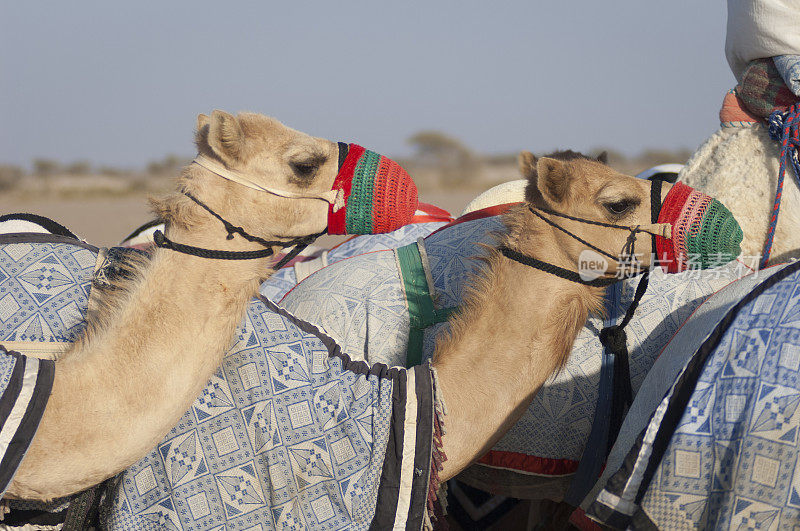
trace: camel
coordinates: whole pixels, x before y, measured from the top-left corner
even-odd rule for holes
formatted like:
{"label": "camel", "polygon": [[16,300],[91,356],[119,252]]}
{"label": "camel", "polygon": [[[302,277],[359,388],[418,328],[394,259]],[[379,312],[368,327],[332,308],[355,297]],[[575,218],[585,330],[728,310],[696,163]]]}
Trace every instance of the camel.
{"label": "camel", "polygon": [[[503,230],[497,216],[460,223],[448,227],[420,243],[409,246],[411,250],[419,249],[421,263],[419,273],[411,273],[412,266],[396,265],[407,255],[389,251],[368,253],[330,266],[297,286],[281,302],[284,308],[319,326],[336,339],[353,358],[395,365],[411,366],[430,355],[431,339],[447,328],[433,326],[426,330],[425,341],[418,335],[419,345],[412,348],[411,328],[431,326],[430,318],[411,306],[419,296],[408,290],[415,275],[426,276],[433,305],[440,314],[432,319],[443,320],[447,310],[461,305],[462,271],[469,272],[472,267],[461,265],[468,257],[481,253],[480,248],[492,242],[491,232]],[[576,419],[564,415],[560,405],[552,405],[559,413],[548,410],[549,399],[529,407],[526,421],[516,428],[512,443],[507,438],[501,450],[534,456],[547,455],[555,460],[552,442],[542,454],[530,451],[537,445],[529,443],[535,437],[528,426],[537,421],[570,423]],[[586,370],[585,361],[591,351],[599,358],[602,348],[597,338],[597,332],[603,323],[587,323],[583,332],[584,340],[574,353],[578,361],[567,363],[568,374],[582,375]],[[683,282],[693,287],[686,292],[695,294],[702,288],[713,291],[714,276],[719,287],[730,281],[729,273],[711,275],[712,282],[692,282],[681,276],[659,275],[651,282],[668,286]],[[708,252],[724,262],[738,255],[738,243],[733,230],[730,234],[732,241],[717,241]],[[673,293],[663,301],[664,286],[652,287],[662,298],[646,299],[651,317],[646,322],[654,325],[651,311],[655,303],[671,307],[681,297]],[[551,382],[545,395],[555,398],[562,393],[572,394],[572,387]],[[653,328],[639,324],[635,332],[629,331],[630,345],[638,345],[637,338]],[[585,375],[574,389],[586,399],[592,392],[581,385],[593,385]],[[577,436],[587,419],[581,416],[580,428],[562,429],[558,434]],[[530,174],[530,165],[522,157],[522,175]],[[648,355],[635,348],[635,353],[652,362]],[[637,370],[641,370],[640,359],[631,361]],[[576,459],[565,448],[563,458]],[[547,440],[547,435],[540,430],[538,436]],[[320,300],[330,291],[330,300]],[[737,226],[731,217],[731,228]],[[697,272],[688,273],[697,279]],[[366,242],[365,247],[371,250],[372,246]],[[428,323],[419,324],[420,318]],[[374,273],[363,274],[366,269]]]}
{"label": "camel", "polygon": [[[468,287],[462,307],[450,321],[450,332],[437,343],[433,356],[441,393],[447,406],[446,435],[442,440],[447,459],[439,476],[441,480],[449,479],[484,454],[519,418],[541,385],[565,362],[577,334],[590,313],[602,313],[603,289],[560,277],[509,259],[496,249],[485,258],[486,265]],[[650,183],[620,174],[601,162],[569,152],[564,158],[536,158],[528,152],[520,154],[520,163],[528,182],[525,193],[526,203],[511,209],[503,218],[509,232],[501,237],[500,245],[574,272],[580,254],[586,246],[548,223],[529,209],[531,205],[586,219],[627,226],[650,224]],[[629,233],[567,219],[550,217],[563,227],[600,248],[617,251],[624,248]],[[611,262],[605,274],[613,277],[618,271],[617,264]],[[649,256],[641,259],[641,267],[649,266]],[[496,325],[499,315],[504,320],[502,328]],[[643,251],[648,251],[650,240],[647,236]],[[665,186],[662,192],[662,199],[671,187]]]}
{"label": "camel", "polygon": [[[779,143],[771,139],[765,126],[757,122],[736,122],[736,126],[723,127],[706,140],[691,157],[678,176],[678,180],[705,192],[721,201],[729,208],[741,225],[744,235],[742,246],[742,255],[749,265],[757,265],[763,249],[776,192],[779,164]],[[783,191],[782,202],[769,263],[775,264],[800,256],[800,236],[796,228],[800,223],[800,189],[791,169],[787,168]]]}
{"label": "camel", "polygon": [[[44,500],[76,493],[118,473],[139,459],[163,437],[192,403],[217,367],[248,304],[262,280],[272,272],[268,248],[275,251],[297,238],[322,232],[328,224],[329,202],[334,212],[343,196],[332,189],[339,172],[340,144],[295,131],[267,116],[245,113],[235,116],[216,110],[210,116],[198,115],[196,141],[199,157],[182,172],[175,192],[151,203],[159,217],[167,221],[165,248],[156,249],[149,260],[134,260],[124,266],[130,279],[97,295],[97,308],[88,314],[86,334],[57,360],[52,391],[36,434],[6,493],[10,497]],[[259,256],[248,260],[206,259],[173,251],[179,245]],[[211,210],[244,229],[223,230]],[[255,234],[256,238],[234,237],[234,231],[240,235]]]}

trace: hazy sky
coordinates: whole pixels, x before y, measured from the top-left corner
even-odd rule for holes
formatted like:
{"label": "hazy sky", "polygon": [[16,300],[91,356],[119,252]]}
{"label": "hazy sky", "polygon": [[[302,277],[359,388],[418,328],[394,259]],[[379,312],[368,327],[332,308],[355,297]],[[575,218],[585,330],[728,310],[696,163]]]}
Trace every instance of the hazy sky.
{"label": "hazy sky", "polygon": [[273,115],[291,127],[334,140],[354,141],[386,154],[408,154],[407,137],[422,129],[438,129],[457,137],[479,152],[545,151],[555,148],[589,149],[606,145],[632,155],[645,148],[694,148],[718,127],[717,113],[725,91],[735,84],[723,54],[726,8],[723,1],[501,1],[349,2],[261,1],[11,2],[0,0],[0,163],[28,164],[33,157],[138,167],[170,153],[193,155],[192,135],[196,115],[218,108],[231,112],[246,110]]}

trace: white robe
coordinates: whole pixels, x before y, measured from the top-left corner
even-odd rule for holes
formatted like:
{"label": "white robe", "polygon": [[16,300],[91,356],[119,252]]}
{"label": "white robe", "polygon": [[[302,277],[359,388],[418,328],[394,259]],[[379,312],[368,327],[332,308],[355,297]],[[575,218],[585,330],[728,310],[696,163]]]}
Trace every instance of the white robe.
{"label": "white robe", "polygon": [[728,62],[737,80],[741,82],[743,73],[748,63],[755,59],[789,54],[800,55],[800,0],[728,0],[728,13],[725,51]]}

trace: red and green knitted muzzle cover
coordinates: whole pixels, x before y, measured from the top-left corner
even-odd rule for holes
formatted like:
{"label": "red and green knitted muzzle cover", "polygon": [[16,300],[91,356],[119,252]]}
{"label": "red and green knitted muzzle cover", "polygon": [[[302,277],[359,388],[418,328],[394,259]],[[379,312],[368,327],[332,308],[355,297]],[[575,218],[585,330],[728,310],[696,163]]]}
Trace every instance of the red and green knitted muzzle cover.
{"label": "red and green knitted muzzle cover", "polygon": [[670,273],[682,272],[688,269],[703,269],[722,265],[736,258],[740,253],[740,244],[743,238],[743,233],[739,225],[729,210],[717,200],[678,181],[668,193],[665,198],[658,217],[658,223],[670,223],[673,237],[669,239],[656,235],[656,249],[659,262],[664,270]]}
{"label": "red and green knitted muzzle cover", "polygon": [[373,234],[393,231],[411,222],[418,205],[418,193],[414,182],[405,170],[393,160],[355,144],[347,144],[339,142],[339,171],[333,185],[333,190],[343,190],[343,204],[338,201],[329,206],[328,229],[329,234]]}

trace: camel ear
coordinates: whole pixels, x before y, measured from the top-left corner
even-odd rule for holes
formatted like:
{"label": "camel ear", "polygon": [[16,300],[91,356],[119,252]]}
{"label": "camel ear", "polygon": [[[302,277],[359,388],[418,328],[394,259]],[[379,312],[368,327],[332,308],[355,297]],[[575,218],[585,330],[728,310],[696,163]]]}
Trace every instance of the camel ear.
{"label": "camel ear", "polygon": [[207,144],[208,128],[210,121],[209,116],[202,114],[198,114],[197,119],[195,133],[195,142],[198,147],[203,144]]}
{"label": "camel ear", "polygon": [[[243,148],[244,136],[241,128],[236,118],[228,113],[218,110],[214,110],[209,120],[208,143],[212,150],[225,162],[234,162],[239,159]],[[198,116],[198,125],[202,119]]]}
{"label": "camel ear", "polygon": [[542,157],[537,161],[537,186],[543,197],[550,202],[554,203],[558,203],[562,201],[566,198],[570,183],[571,178],[564,162],[552,158]]}
{"label": "camel ear", "polygon": [[528,180],[525,190],[525,200],[531,204],[537,204],[541,199],[541,194],[538,189],[537,168],[537,159],[530,151],[521,151],[518,156],[518,164],[521,175]]}
{"label": "camel ear", "polygon": [[607,164],[608,160],[608,152],[604,150],[599,154],[596,158],[597,161],[603,164]]}
{"label": "camel ear", "polygon": [[537,159],[530,151],[521,151],[518,156],[518,162],[519,170],[523,178],[529,179],[536,177],[536,167]]}
{"label": "camel ear", "polygon": [[197,119],[196,126],[196,130],[199,131],[209,124],[210,123],[210,119],[207,115],[203,114],[198,114]]}

